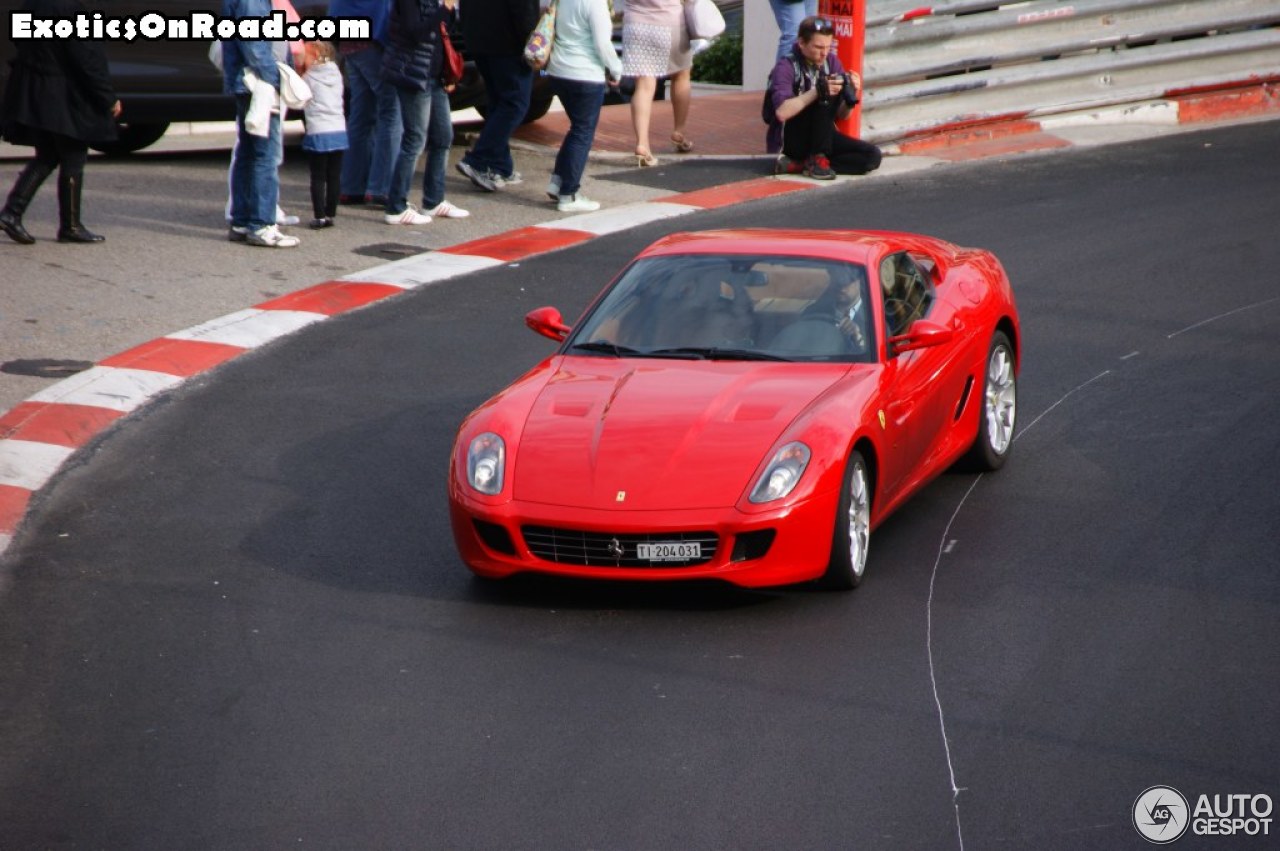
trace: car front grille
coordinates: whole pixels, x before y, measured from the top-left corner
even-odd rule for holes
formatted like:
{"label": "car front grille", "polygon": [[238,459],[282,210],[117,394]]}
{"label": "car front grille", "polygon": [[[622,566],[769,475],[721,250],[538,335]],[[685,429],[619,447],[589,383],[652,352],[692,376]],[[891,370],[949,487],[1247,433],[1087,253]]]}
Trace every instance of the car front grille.
{"label": "car front grille", "polygon": [[[540,526],[523,526],[521,530],[526,545],[533,555],[544,560],[562,564],[603,567],[635,567],[676,568],[708,563],[715,557],[719,541],[715,532],[705,531],[640,534],[622,534],[591,532]],[[697,559],[652,561],[637,558],[637,545],[644,543],[672,543],[700,543],[701,555]]]}

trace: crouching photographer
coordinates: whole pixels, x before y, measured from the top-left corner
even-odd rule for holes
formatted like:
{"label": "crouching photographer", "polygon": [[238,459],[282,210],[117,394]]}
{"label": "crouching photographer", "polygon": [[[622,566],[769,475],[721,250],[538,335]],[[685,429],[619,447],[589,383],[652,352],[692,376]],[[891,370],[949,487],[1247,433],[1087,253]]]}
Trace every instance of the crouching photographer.
{"label": "crouching photographer", "polygon": [[874,145],[836,131],[835,122],[846,118],[858,102],[860,81],[856,75],[847,73],[832,50],[833,28],[829,20],[817,16],[805,18],[799,25],[797,41],[790,54],[779,60],[771,73],[764,117],[782,125],[782,151],[775,170],[777,174],[804,174],[815,179],[830,180],[837,174],[864,174],[879,168],[882,152]]}

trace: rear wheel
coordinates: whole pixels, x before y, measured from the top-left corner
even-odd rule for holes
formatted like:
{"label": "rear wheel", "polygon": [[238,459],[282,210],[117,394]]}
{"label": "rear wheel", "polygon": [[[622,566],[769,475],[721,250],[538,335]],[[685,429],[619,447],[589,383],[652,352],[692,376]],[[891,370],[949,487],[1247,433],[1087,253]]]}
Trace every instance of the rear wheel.
{"label": "rear wheel", "polygon": [[122,156],[146,148],[160,139],[165,133],[170,125],[166,122],[161,123],[127,124],[118,126],[117,138],[113,141],[93,143],[91,148],[109,156]]}
{"label": "rear wheel", "polygon": [[1017,406],[1015,357],[1011,343],[1003,332],[998,332],[992,337],[986,366],[979,418],[978,434],[966,458],[970,465],[980,470],[995,471],[1005,464],[1013,441]]}
{"label": "rear wheel", "polygon": [[854,450],[847,463],[836,514],[830,559],[826,572],[819,580],[819,586],[831,590],[851,590],[861,583],[865,570],[869,543],[871,499],[870,479],[865,461],[860,452]]}

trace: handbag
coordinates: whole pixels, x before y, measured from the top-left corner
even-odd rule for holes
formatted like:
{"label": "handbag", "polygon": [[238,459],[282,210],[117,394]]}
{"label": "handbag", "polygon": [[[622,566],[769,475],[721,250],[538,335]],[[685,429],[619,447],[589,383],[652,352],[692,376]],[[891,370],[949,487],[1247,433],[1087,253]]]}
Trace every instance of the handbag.
{"label": "handbag", "polygon": [[556,4],[554,0],[543,13],[527,41],[523,53],[524,59],[529,66],[535,70],[542,70],[549,61],[553,45],[555,24]]}
{"label": "handbag", "polygon": [[689,38],[707,40],[715,38],[722,34],[726,28],[726,21],[713,0],[695,0],[684,5],[685,20]]}
{"label": "handbag", "polygon": [[453,44],[444,21],[440,22],[441,41],[443,52],[443,61],[441,75],[441,82],[446,87],[453,86],[459,83],[462,79],[464,67],[464,60]]}

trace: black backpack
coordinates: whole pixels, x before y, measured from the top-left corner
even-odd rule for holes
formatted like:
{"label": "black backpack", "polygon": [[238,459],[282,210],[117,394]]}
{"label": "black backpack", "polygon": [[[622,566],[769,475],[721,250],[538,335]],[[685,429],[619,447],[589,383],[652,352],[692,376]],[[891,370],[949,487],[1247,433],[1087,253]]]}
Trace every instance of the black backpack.
{"label": "black backpack", "polygon": [[[768,77],[762,103],[761,115],[763,121],[767,126],[776,123],[776,112],[771,95],[773,70],[771,70]],[[793,53],[789,58],[792,64],[794,72],[793,95],[798,94],[800,82],[803,73],[799,62]]]}

